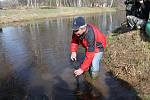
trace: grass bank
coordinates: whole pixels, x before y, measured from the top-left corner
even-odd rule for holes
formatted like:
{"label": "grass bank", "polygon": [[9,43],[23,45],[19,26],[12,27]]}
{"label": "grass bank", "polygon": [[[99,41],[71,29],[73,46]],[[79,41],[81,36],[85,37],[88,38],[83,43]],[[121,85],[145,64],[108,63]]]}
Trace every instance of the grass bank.
{"label": "grass bank", "polygon": [[[150,100],[150,77],[149,79],[150,71],[150,41],[144,36],[142,31],[138,30],[134,30],[136,31],[131,31],[123,33],[119,33],[118,31],[117,35],[111,34],[108,39],[109,42],[108,47],[108,48],[105,53],[105,58],[104,62],[106,65],[108,70],[111,71],[116,78],[121,79],[127,82],[133,87],[136,89],[139,96],[142,97],[142,100]],[[122,31],[124,28],[121,29],[121,30]]]}
{"label": "grass bank", "polygon": [[59,8],[45,9],[39,9],[41,8],[37,9],[12,9],[4,10],[0,10],[0,24],[5,24],[15,22],[17,22],[31,20],[37,19],[48,18],[54,17],[67,16],[80,15],[82,14],[97,13],[112,11],[115,11],[115,9],[109,8],[102,8],[94,7],[96,8],[82,7],[61,7],[63,8]]}

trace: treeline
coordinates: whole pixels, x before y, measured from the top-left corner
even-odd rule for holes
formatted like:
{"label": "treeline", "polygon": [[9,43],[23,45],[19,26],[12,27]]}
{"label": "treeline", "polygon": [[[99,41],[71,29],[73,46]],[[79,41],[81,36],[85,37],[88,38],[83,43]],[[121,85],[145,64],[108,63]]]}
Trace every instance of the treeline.
{"label": "treeline", "polygon": [[59,7],[112,7],[116,6],[121,2],[125,0],[118,0],[120,1],[116,0],[1,0],[0,3],[0,8],[6,7],[7,8],[19,8],[23,7],[30,8],[34,8],[45,7],[43,6],[52,8]]}

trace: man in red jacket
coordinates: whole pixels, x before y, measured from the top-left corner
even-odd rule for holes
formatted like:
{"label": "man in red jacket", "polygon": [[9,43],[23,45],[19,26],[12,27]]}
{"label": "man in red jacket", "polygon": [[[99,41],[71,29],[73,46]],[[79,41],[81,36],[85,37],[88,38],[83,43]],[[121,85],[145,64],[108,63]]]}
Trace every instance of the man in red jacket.
{"label": "man in red jacket", "polygon": [[83,17],[79,16],[74,18],[72,27],[73,31],[72,39],[70,48],[71,50],[71,59],[72,61],[76,60],[78,45],[82,45],[85,49],[86,50],[85,54],[85,58],[79,69],[76,69],[74,72],[75,76],[78,76],[82,74],[90,69],[90,74],[92,78],[92,79],[96,79],[100,70],[100,61],[101,61],[104,50],[104,49],[106,46],[106,38],[104,34],[94,25],[85,23],[85,19]]}

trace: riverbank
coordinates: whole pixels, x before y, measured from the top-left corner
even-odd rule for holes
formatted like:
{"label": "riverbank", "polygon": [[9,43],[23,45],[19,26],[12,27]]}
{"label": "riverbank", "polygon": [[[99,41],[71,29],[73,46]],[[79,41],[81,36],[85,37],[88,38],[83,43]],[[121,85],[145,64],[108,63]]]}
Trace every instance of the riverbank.
{"label": "riverbank", "polygon": [[93,8],[85,7],[60,7],[62,8],[58,8],[44,9],[39,9],[41,8],[35,9],[14,9],[0,10],[0,24],[6,24],[16,22],[26,21],[31,20],[47,18],[56,17],[71,16],[85,14],[93,13],[97,13],[106,12],[115,11],[115,9],[113,8],[109,8],[105,7],[107,8],[102,7],[102,8],[97,7]]}
{"label": "riverbank", "polygon": [[150,41],[148,41],[143,34],[143,32],[139,30],[136,30],[122,33],[123,29],[126,30],[123,28],[119,30],[121,31],[120,32],[111,34],[109,37],[108,42],[109,40],[108,48],[105,53],[104,65],[108,67],[105,68],[112,73],[117,79],[119,79],[123,80],[127,82],[133,87],[136,89],[137,93],[142,99],[143,100],[150,100],[150,77],[149,79],[150,71]]}

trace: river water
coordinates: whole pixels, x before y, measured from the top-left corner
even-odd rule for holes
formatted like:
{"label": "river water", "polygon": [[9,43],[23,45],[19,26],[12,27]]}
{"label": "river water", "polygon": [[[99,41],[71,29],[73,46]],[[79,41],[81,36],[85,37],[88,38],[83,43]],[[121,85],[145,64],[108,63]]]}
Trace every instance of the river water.
{"label": "river water", "polygon": [[[89,92],[83,95],[76,94],[80,91],[77,87],[77,81],[73,74],[73,70],[74,65],[70,61],[69,43],[70,44],[72,30],[71,29],[71,25],[73,17],[60,17],[58,18],[54,18],[34,21],[25,23],[22,26],[21,24],[13,26],[13,25],[2,27],[0,31],[0,100],[106,100],[135,100],[139,99],[135,90],[126,82],[122,82],[128,84],[128,87],[122,86],[120,81],[116,80],[113,76],[103,70],[102,73],[101,78],[97,81],[95,86],[93,86],[95,89],[99,89],[99,93],[105,95],[94,98],[90,93],[90,88],[92,88],[92,84],[88,88]],[[112,31],[116,28],[120,26],[121,22],[125,20],[125,12],[108,12],[110,13],[93,14],[83,15],[87,22],[93,23],[97,25],[103,33],[107,34]],[[78,52],[78,60],[80,63],[84,56],[82,48]]]}

